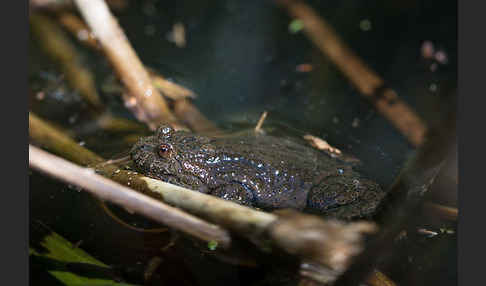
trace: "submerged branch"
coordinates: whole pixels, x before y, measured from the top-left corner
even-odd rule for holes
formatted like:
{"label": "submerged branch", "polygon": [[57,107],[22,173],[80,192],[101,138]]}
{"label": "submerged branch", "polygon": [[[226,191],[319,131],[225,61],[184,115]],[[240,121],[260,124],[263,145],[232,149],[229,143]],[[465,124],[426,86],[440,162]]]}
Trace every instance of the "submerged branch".
{"label": "submerged branch", "polygon": [[31,13],[29,17],[32,30],[38,40],[40,45],[47,55],[51,57],[60,67],[70,85],[77,90],[86,102],[97,111],[103,110],[103,106],[97,91],[92,73],[82,65],[75,48],[63,32],[49,17],[36,13]]}
{"label": "submerged branch", "polygon": [[101,0],[74,0],[84,19],[101,45],[105,54],[115,69],[121,80],[127,88],[128,92],[123,94],[123,98],[127,107],[133,112],[137,119],[147,124],[149,128],[154,129],[162,123],[175,123],[175,119],[170,110],[167,104],[157,89],[153,87],[149,76],[121,28],[114,17],[109,10],[105,2]]}
{"label": "submerged branch", "polygon": [[174,111],[175,115],[179,118],[181,122],[185,123],[189,128],[197,133],[209,135],[216,135],[224,133],[218,128],[209,120],[192,104],[186,99],[181,99],[174,102]]}
{"label": "submerged branch", "polygon": [[313,11],[309,6],[302,2],[297,0],[278,0],[278,3],[284,6],[292,16],[299,19],[303,24],[303,30],[320,51],[327,56],[359,91],[363,95],[371,100],[377,110],[391,122],[414,146],[420,146],[423,142],[427,128],[425,124],[422,120],[406,102],[399,98],[396,92],[387,86],[383,79],[374,71],[369,67],[341,40],[332,27],[322,18]]}
{"label": "submerged branch", "polygon": [[50,154],[36,147],[29,145],[29,165],[40,171],[62,180],[67,183],[76,185],[104,200],[109,201],[143,215],[154,220],[189,234],[206,241],[215,241],[223,247],[228,247],[231,241],[229,233],[217,226],[209,224],[204,221],[154,199],[141,194],[96,174],[93,169],[80,167],[63,159]]}
{"label": "submerged branch", "polygon": [[59,130],[55,128],[41,119],[33,113],[29,111],[29,137],[39,144],[40,144],[69,160],[85,166],[98,164],[103,162],[105,160],[94,153],[76,143],[76,142],[64,134]]}
{"label": "submerged branch", "polygon": [[374,269],[368,278],[367,277],[366,283],[370,286],[396,286],[396,283],[394,282],[387,276],[383,273],[375,269],[375,271]]}

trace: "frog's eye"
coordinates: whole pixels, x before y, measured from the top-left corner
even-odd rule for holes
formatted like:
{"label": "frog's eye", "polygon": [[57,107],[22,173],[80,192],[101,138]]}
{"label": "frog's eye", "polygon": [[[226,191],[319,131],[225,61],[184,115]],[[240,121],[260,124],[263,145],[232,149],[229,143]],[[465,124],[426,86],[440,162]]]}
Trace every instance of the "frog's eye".
{"label": "frog's eye", "polygon": [[165,144],[165,143],[158,146],[158,152],[159,156],[164,158],[168,158],[172,155],[173,149],[171,145],[169,144]]}

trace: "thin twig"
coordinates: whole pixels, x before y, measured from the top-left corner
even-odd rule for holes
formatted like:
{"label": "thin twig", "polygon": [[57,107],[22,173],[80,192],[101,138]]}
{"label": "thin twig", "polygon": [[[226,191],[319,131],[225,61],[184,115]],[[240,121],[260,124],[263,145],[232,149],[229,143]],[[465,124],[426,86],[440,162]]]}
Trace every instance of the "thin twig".
{"label": "thin twig", "polygon": [[98,164],[107,161],[94,153],[76,143],[76,142],[64,134],[59,130],[55,128],[41,119],[33,113],[29,111],[29,134],[32,139],[42,145],[47,146],[50,150],[54,150],[58,154],[62,154],[63,157],[77,163],[85,166]]}
{"label": "thin twig", "polygon": [[417,233],[428,236],[428,237],[432,237],[438,235],[438,233],[427,229],[422,228],[418,228],[420,229],[417,229]]}
{"label": "thin twig", "polygon": [[151,278],[154,273],[163,261],[160,257],[156,256],[149,261],[147,266],[144,272],[144,281],[146,282],[150,281]]}
{"label": "thin twig", "polygon": [[166,79],[161,75],[149,68],[147,69],[154,85],[157,88],[161,91],[164,96],[173,100],[182,100],[186,98],[195,98],[198,96],[194,92],[180,85],[170,81]]}
{"label": "thin twig", "polygon": [[360,93],[372,101],[377,110],[391,122],[414,146],[418,146],[422,144],[427,128],[425,124],[422,120],[407,103],[400,99],[395,91],[387,87],[383,79],[363,62],[338,36],[334,30],[325,20],[315,13],[313,9],[301,1],[295,0],[278,0],[277,2],[286,7],[290,15],[302,21],[304,27],[303,30],[314,44],[318,47],[320,51],[328,57],[360,92]]}
{"label": "thin twig", "polygon": [[34,146],[29,145],[29,165],[36,169],[59,179],[67,183],[76,185],[104,200],[109,201],[139,213],[157,221],[206,241],[217,241],[223,247],[228,247],[231,241],[229,233],[217,226],[209,224],[204,221],[161,202],[141,194],[96,174],[93,169],[80,167],[56,156],[50,154]]}
{"label": "thin twig", "polygon": [[396,286],[396,284],[387,276],[383,273],[375,269],[374,269],[366,281],[366,283],[370,286]]}
{"label": "thin twig", "polygon": [[307,134],[302,137],[306,140],[315,148],[327,152],[331,155],[338,156],[342,154],[342,152],[338,149],[334,147],[333,147],[326,141],[321,138],[314,136],[310,134]]}
{"label": "thin twig", "polygon": [[84,19],[100,43],[108,59],[114,67],[121,80],[127,88],[128,93],[123,93],[123,97],[126,105],[140,121],[145,122],[151,129],[155,129],[162,123],[175,123],[175,119],[165,101],[158,91],[153,86],[147,72],[130,44],[123,31],[109,10],[105,2],[101,0],[74,0]]}
{"label": "thin twig", "polygon": [[114,117],[108,113],[104,113],[96,118],[96,124],[95,128],[97,127],[113,132],[134,132],[142,130],[146,127],[145,126],[132,120],[130,120],[118,117]]}
{"label": "thin twig", "polygon": [[430,211],[436,215],[440,216],[442,218],[453,221],[456,221],[458,216],[458,209],[453,207],[446,206],[434,203],[432,203],[428,202],[424,204],[426,211]]}
{"label": "thin twig", "polygon": [[58,14],[58,19],[61,25],[78,39],[82,43],[86,45],[95,50],[101,50],[101,47],[93,34],[90,30],[80,18],[76,15],[70,12],[63,12]]}
{"label": "thin twig", "polygon": [[174,112],[177,117],[183,122],[192,130],[200,134],[215,135],[224,133],[214,124],[209,120],[192,104],[186,99],[182,99],[174,101]]}
{"label": "thin twig", "polygon": [[267,116],[268,112],[266,111],[264,111],[261,116],[255,127],[254,131],[258,133],[262,132],[261,131],[261,128]]}

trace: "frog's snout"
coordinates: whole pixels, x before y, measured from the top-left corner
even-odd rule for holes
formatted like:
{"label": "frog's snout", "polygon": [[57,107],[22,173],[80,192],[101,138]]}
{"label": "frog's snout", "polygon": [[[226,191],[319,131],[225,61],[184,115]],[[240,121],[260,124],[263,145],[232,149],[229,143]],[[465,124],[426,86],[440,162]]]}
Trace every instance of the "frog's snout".
{"label": "frog's snout", "polygon": [[145,153],[154,151],[154,146],[151,145],[146,143],[139,142],[138,144],[134,145],[130,152],[130,155],[133,157],[131,158],[137,157]]}
{"label": "frog's snout", "polygon": [[146,152],[150,152],[154,151],[154,147],[151,145],[145,144],[141,144],[143,145],[140,145],[138,149],[141,151]]}

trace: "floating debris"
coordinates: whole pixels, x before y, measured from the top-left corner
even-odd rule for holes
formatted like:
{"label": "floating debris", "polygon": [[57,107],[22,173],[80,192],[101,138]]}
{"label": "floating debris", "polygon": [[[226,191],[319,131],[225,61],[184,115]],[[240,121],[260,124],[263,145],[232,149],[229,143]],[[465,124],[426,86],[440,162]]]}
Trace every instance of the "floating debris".
{"label": "floating debris", "polygon": [[299,32],[304,28],[304,24],[303,24],[302,20],[298,19],[294,19],[296,20],[291,21],[289,25],[289,32],[293,34],[295,34]]}
{"label": "floating debris", "polygon": [[36,98],[37,100],[42,101],[45,97],[45,93],[43,92],[40,92],[36,93]]}
{"label": "floating debris", "polygon": [[184,25],[182,23],[178,22],[173,25],[173,27],[172,31],[168,33],[167,38],[167,40],[174,43],[177,47],[182,48],[186,46],[186,42],[185,29]]}
{"label": "floating debris", "polygon": [[432,59],[434,56],[435,49],[433,43],[430,41],[424,41],[421,47],[421,54],[424,59]]}
{"label": "floating debris", "polygon": [[365,19],[361,20],[359,25],[361,30],[364,31],[370,31],[372,29],[372,25],[370,20],[368,19]]}
{"label": "floating debris", "polygon": [[261,128],[267,116],[268,112],[266,111],[264,111],[261,116],[256,126],[255,127],[255,132],[260,133],[264,133],[262,129]]}
{"label": "floating debris", "polygon": [[311,72],[313,70],[313,66],[310,64],[304,63],[306,64],[300,64],[296,66],[296,71],[299,72],[304,73]]}
{"label": "floating debris", "polygon": [[144,31],[146,35],[152,36],[155,35],[156,29],[154,25],[148,25],[144,27]]}
{"label": "floating debris", "polygon": [[209,241],[208,244],[208,249],[212,251],[216,250],[217,246],[218,246],[218,242],[213,240],[211,241]]}
{"label": "floating debris", "polygon": [[439,234],[438,233],[434,231],[432,231],[422,228],[421,228],[417,230],[419,234],[421,234],[425,235],[430,238],[435,236]]}
{"label": "floating debris", "polygon": [[339,155],[341,155],[342,152],[338,149],[333,147],[326,141],[313,135],[308,134],[303,137],[303,138],[308,141],[309,141],[312,146],[320,150],[328,151],[329,152]]}
{"label": "floating debris", "polygon": [[441,50],[440,50],[436,52],[434,56],[434,59],[441,64],[445,65],[446,64],[448,63],[448,57],[445,51]]}

